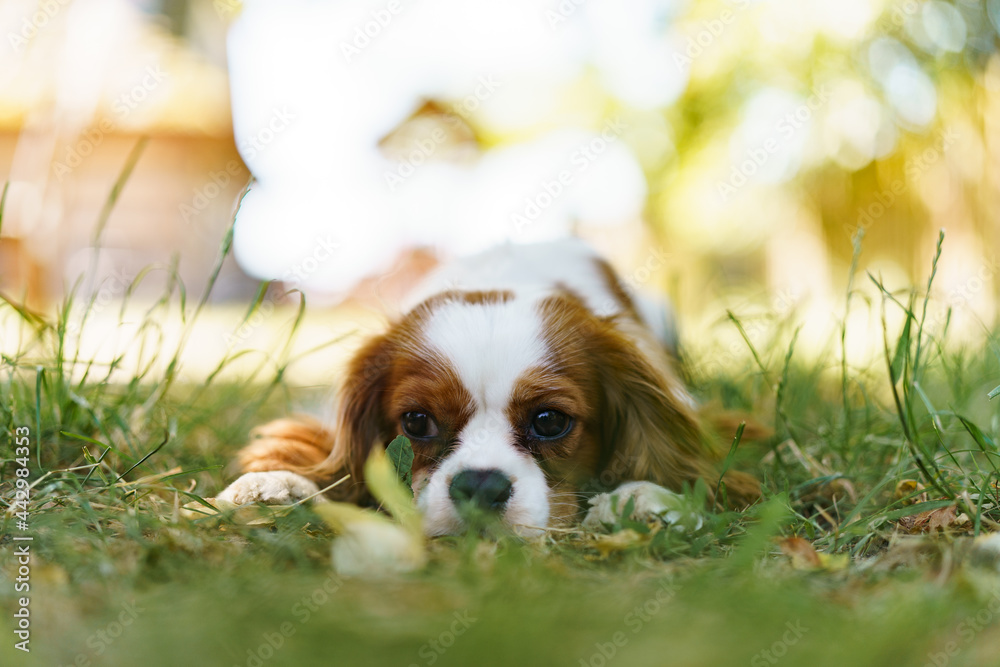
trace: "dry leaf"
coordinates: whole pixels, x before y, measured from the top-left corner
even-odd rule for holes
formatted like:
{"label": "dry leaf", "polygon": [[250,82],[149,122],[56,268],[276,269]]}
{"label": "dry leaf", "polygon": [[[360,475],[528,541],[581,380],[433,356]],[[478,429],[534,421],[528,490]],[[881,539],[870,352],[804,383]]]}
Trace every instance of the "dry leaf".
{"label": "dry leaf", "polygon": [[953,529],[960,529],[970,523],[966,514],[958,514],[955,504],[946,507],[930,510],[911,516],[901,518],[898,523],[899,527],[908,533],[932,533],[940,531],[947,531]]}
{"label": "dry leaf", "polygon": [[206,507],[202,502],[194,501],[185,504],[179,511],[180,516],[187,519],[195,519],[220,516],[224,514],[235,523],[250,526],[265,526],[272,525],[276,519],[289,513],[295,505],[261,505],[257,504],[238,506],[229,501],[213,498],[204,499],[212,508]]}
{"label": "dry leaf", "polygon": [[818,553],[809,541],[799,537],[790,537],[779,540],[779,542],[782,552],[790,558],[793,568],[804,570],[817,569],[822,567],[822,562]]}
{"label": "dry leaf", "polygon": [[845,569],[851,561],[847,554],[829,554],[817,552],[809,541],[799,537],[788,537],[778,541],[783,553],[789,557],[793,568],[799,570],[812,570],[821,569],[829,571],[836,571]]}
{"label": "dry leaf", "polygon": [[653,536],[657,532],[655,528],[648,533],[643,534],[631,529],[626,529],[610,534],[602,534],[594,535],[592,539],[594,548],[600,553],[600,558],[605,558],[612,553],[623,551],[638,546],[642,546],[649,543]]}
{"label": "dry leaf", "polygon": [[827,571],[837,571],[846,569],[850,562],[850,558],[848,554],[835,554],[819,553],[820,561],[823,569]]}
{"label": "dry leaf", "polygon": [[[927,502],[928,498],[924,486],[916,480],[910,479],[903,479],[896,485],[894,494],[897,499],[904,500],[905,505]],[[919,492],[923,492],[918,495],[913,495]]]}

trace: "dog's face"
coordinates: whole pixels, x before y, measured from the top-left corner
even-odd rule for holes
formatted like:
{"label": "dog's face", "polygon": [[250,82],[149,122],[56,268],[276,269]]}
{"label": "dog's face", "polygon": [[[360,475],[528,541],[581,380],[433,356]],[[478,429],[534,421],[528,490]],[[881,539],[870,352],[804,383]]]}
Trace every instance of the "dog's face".
{"label": "dog's face", "polygon": [[460,533],[465,527],[462,510],[467,504],[498,515],[501,521],[520,533],[531,533],[571,518],[580,510],[576,490],[580,484],[610,468],[618,480],[645,479],[677,487],[705,472],[692,402],[660,349],[643,334],[644,328],[628,316],[596,317],[570,292],[532,298],[496,290],[492,292],[446,292],[424,302],[383,335],[369,342],[353,359],[341,396],[337,432],[356,480],[370,448],[405,434],[414,449],[413,489],[429,535]]}

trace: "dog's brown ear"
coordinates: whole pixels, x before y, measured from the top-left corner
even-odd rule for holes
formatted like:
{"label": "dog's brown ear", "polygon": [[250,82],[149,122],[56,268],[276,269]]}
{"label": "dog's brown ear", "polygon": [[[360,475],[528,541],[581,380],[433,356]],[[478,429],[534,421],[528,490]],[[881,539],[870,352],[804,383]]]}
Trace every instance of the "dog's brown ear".
{"label": "dog's brown ear", "polygon": [[306,416],[275,420],[253,430],[250,443],[239,452],[237,462],[241,473],[286,470],[302,475],[322,486],[329,485],[349,473],[352,479],[330,491],[327,495],[336,500],[362,501],[366,495],[362,472],[364,463],[373,444],[385,438],[390,428],[385,422],[381,405],[392,366],[391,346],[387,336],[380,336],[369,341],[353,356],[340,389],[336,409],[335,427],[328,429],[314,418]]}
{"label": "dog's brown ear", "polygon": [[[671,360],[641,326],[628,317],[623,317],[596,333],[601,402],[603,467],[618,481],[636,480],[651,481],[677,491],[701,477],[712,491],[720,480],[714,464],[718,456],[700,426],[695,404],[673,368]],[[746,505],[759,495],[759,486],[749,474],[728,472],[723,480],[726,488],[730,505]]]}
{"label": "dog's brown ear", "polygon": [[354,355],[349,364],[337,398],[334,432],[334,447],[330,457],[337,465],[352,475],[350,486],[363,495],[363,467],[374,443],[381,443],[391,435],[392,425],[388,423],[384,410],[384,402],[393,365],[395,347],[388,335],[380,335],[368,341]]}

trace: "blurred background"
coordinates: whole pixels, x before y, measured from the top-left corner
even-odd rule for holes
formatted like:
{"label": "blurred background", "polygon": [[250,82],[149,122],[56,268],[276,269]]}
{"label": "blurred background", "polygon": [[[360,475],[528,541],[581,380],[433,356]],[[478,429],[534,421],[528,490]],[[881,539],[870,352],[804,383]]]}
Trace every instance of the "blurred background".
{"label": "blurred background", "polygon": [[[243,346],[265,349],[280,340],[302,292],[311,306],[299,343],[306,348],[353,330],[374,327],[418,276],[442,259],[495,244],[581,235],[607,254],[633,288],[668,294],[676,301],[691,346],[712,344],[736,356],[746,353],[724,313],[740,315],[752,342],[764,346],[791,317],[803,324],[802,350],[822,355],[843,320],[854,238],[864,230],[847,337],[860,362],[882,350],[878,298],[865,270],[895,291],[926,283],[940,228],[947,231],[930,315],[939,326],[949,317],[959,340],[981,336],[997,316],[1000,233],[1000,1],[743,0],[688,2],[677,0],[380,0],[369,2],[190,0],[1,0],[0,16],[0,181],[9,183],[0,233],[0,293],[38,309],[51,309],[75,290],[76,304],[91,302],[86,330],[72,307],[67,330],[97,354],[113,354],[115,335],[130,325],[121,302],[154,303],[177,278],[196,296],[207,282],[238,199],[252,172],[255,181],[237,217],[232,257],[224,265],[188,367],[192,373]],[[142,136],[149,139],[104,228],[97,223],[117,178]],[[16,348],[22,334],[9,318],[0,321],[0,349]],[[273,281],[251,323],[240,322],[263,281]],[[163,339],[181,336],[181,317],[163,323]],[[322,381],[321,365],[302,376]]]}

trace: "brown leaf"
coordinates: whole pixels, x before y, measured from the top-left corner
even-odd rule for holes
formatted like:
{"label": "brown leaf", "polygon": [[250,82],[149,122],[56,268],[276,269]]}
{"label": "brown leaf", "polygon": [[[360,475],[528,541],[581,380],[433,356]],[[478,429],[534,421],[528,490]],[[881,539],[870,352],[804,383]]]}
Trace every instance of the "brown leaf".
{"label": "brown leaf", "polygon": [[928,498],[924,485],[916,480],[910,479],[903,479],[896,485],[894,494],[897,499],[903,500],[906,505],[922,502],[927,502]]}
{"label": "brown leaf", "polygon": [[926,511],[909,517],[902,517],[898,523],[899,527],[910,533],[934,533],[940,531],[946,531],[959,528],[968,523],[968,517],[964,514],[959,515],[955,505],[950,505],[946,507]]}
{"label": "brown leaf", "polygon": [[788,556],[791,560],[793,568],[804,570],[817,569],[823,566],[820,556],[810,542],[800,537],[788,537],[780,540],[779,543],[783,553]]}
{"label": "brown leaf", "polygon": [[934,532],[940,530],[945,530],[957,523],[957,509],[955,504],[947,507],[936,510],[932,510],[929,514],[927,525],[928,532]]}

